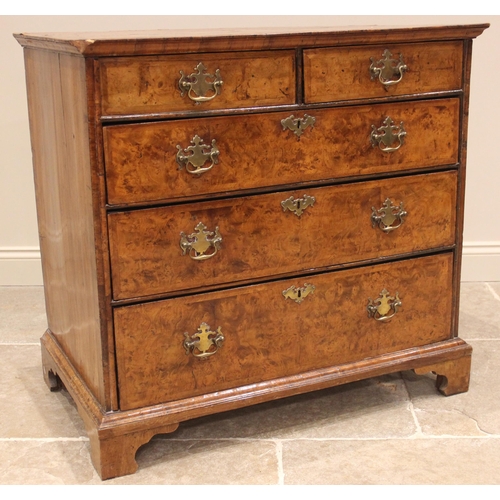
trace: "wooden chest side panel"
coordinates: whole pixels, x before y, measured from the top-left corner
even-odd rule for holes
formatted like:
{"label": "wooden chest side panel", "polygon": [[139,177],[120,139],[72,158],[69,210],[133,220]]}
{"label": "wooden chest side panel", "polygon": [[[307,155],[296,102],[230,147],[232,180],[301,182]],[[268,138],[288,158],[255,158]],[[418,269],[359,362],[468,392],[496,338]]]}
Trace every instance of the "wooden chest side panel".
{"label": "wooden chest side panel", "polygon": [[[317,288],[299,304],[283,297],[282,292],[292,285],[303,286],[304,280],[299,278],[237,289],[119,308],[115,310],[118,374],[121,410],[131,409],[297,374],[444,340],[451,337],[451,305],[452,253],[307,277],[307,281]],[[219,326],[226,339],[221,348],[211,357],[200,359],[186,353],[183,345],[185,334],[194,335],[202,322],[206,322],[214,332]],[[394,295],[397,291],[403,306],[389,322],[381,322],[368,317],[367,305],[370,298],[375,300],[384,288]]]}
{"label": "wooden chest side panel", "polygon": [[[358,261],[385,256],[402,254],[453,245],[455,236],[456,190],[456,171],[439,173],[264,195],[152,209],[113,213],[109,215],[111,262],[114,299],[123,299],[196,288],[202,286],[234,282]],[[190,235],[200,221],[211,232],[218,226],[222,237],[221,249],[212,258],[196,262],[183,252],[180,246],[181,232]],[[408,215],[402,226],[388,234],[372,225],[373,206],[379,210],[388,197],[398,206],[402,202]],[[307,207],[300,217],[289,211],[284,211],[281,203],[290,197],[299,198],[306,194],[315,198],[314,205]]]}
{"label": "wooden chest side panel", "polygon": [[86,94],[85,63],[81,57],[41,50],[25,49],[25,59],[38,221],[47,314],[49,328],[80,375],[101,404],[106,405],[105,396],[99,310],[91,183],[90,157]]}
{"label": "wooden chest side panel", "polygon": [[[169,199],[295,183],[347,177],[455,164],[458,160],[459,98],[407,103],[395,103],[307,111],[316,119],[314,127],[308,127],[299,139],[292,131],[283,129],[281,121],[289,117],[291,112],[271,113],[255,115],[166,121],[157,123],[111,126],[104,128],[106,173],[109,204],[122,204]],[[209,146],[214,139],[219,151],[218,162],[211,170],[199,176],[190,174],[176,163],[177,146],[187,149],[196,134]],[[381,151],[378,146],[373,147],[370,140],[372,125],[380,127],[389,115],[397,125],[403,121],[407,134],[400,149],[389,153]],[[304,116],[295,112],[295,118]]]}
{"label": "wooden chest side panel", "polygon": [[[314,103],[364,98],[371,98],[462,89],[463,41],[458,41],[415,44],[379,45],[360,47],[322,48],[304,51],[304,71],[305,99],[307,103]],[[382,59],[383,52],[387,49],[391,51],[392,59],[398,60],[400,53],[408,69],[399,83],[385,87],[376,77],[373,81],[370,72],[371,58],[376,62]]]}
{"label": "wooden chest side panel", "polygon": [[[286,104],[295,104],[295,51],[280,51],[278,52],[250,52],[211,54],[189,54],[177,56],[118,58],[103,58],[101,64],[102,114],[107,115],[154,113],[170,111],[184,111],[199,112],[203,110]],[[210,101],[196,103],[186,95],[182,96],[178,84],[182,70],[186,76],[195,73],[195,68],[201,61],[211,75],[219,69],[223,83],[220,94]],[[206,95],[212,95],[209,90]]]}

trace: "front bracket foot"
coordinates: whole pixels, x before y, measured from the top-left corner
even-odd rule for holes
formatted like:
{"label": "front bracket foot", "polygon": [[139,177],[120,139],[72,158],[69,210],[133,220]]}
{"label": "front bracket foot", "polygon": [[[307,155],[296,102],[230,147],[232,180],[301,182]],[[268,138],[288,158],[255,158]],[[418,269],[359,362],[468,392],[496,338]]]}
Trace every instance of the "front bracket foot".
{"label": "front bracket foot", "polygon": [[137,471],[138,467],[135,457],[139,447],[149,442],[154,435],[174,432],[177,428],[179,424],[173,423],[159,428],[127,433],[128,434],[105,437],[98,436],[99,432],[89,428],[89,433],[92,462],[102,480],[133,474]]}
{"label": "front bracket foot", "polygon": [[438,391],[447,396],[467,392],[469,387],[471,363],[471,356],[468,355],[457,359],[445,361],[422,367],[416,368],[413,370],[416,374],[421,375],[431,372],[437,374],[436,383],[436,387]]}

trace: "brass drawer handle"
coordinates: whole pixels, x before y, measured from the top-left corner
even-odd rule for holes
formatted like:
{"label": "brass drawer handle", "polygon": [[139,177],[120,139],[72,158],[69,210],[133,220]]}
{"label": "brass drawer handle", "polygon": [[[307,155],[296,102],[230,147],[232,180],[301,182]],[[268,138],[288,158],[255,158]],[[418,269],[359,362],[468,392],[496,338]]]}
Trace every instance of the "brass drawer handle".
{"label": "brass drawer handle", "polygon": [[[219,150],[218,150],[215,139],[212,141],[211,146],[203,143],[203,140],[197,135],[195,135],[191,142],[192,145],[184,149],[179,145],[176,146],[178,150],[176,157],[176,160],[179,166],[179,170],[185,167],[187,172],[194,175],[199,175],[210,170],[214,165],[218,163]],[[204,167],[208,160],[212,163],[208,166]]]}
{"label": "brass drawer handle", "polygon": [[382,59],[375,61],[372,57],[370,58],[371,64],[369,69],[372,81],[378,78],[379,82],[383,84],[386,91],[388,86],[398,84],[402,79],[404,74],[408,69],[407,65],[404,63],[402,54],[399,54],[399,59],[392,59],[392,53],[387,49],[383,52]]}
{"label": "brass drawer handle", "polygon": [[306,195],[303,196],[305,197],[296,199],[292,195],[287,199],[282,201],[281,203],[284,213],[288,210],[294,213],[299,217],[300,217],[307,207],[311,206],[312,207],[316,201],[314,197]]}
{"label": "brass drawer handle", "polygon": [[370,136],[372,147],[378,146],[383,152],[393,152],[398,150],[404,143],[404,139],[407,134],[404,127],[404,123],[401,121],[399,125],[395,125],[393,121],[390,117],[386,117],[382,126],[378,127],[372,124],[372,131]]}
{"label": "brass drawer handle", "polygon": [[180,246],[183,256],[187,254],[194,260],[205,260],[214,256],[220,248],[222,237],[217,226],[214,232],[208,231],[206,230],[206,226],[200,221],[195,228],[195,232],[187,236],[184,232],[181,232]]}
{"label": "brass drawer handle", "polygon": [[183,342],[183,346],[186,352],[186,355],[191,352],[196,358],[205,358],[214,355],[222,346],[225,339],[220,326],[218,327],[216,332],[211,331],[210,326],[204,322],[198,327],[198,331],[191,336],[186,331],[184,334],[185,338]]}
{"label": "brass drawer handle", "polygon": [[296,287],[292,285],[287,289],[282,292],[283,296],[287,299],[291,299],[300,304],[308,295],[314,293],[315,289],[315,285],[305,283],[303,287]]}
{"label": "brass drawer handle", "polygon": [[285,119],[281,120],[281,123],[283,127],[283,131],[288,129],[295,133],[296,137],[300,137],[308,126],[314,127],[316,119],[310,115],[304,114],[304,118],[296,118],[292,115]]}
{"label": "brass drawer handle", "polygon": [[393,205],[391,200],[388,197],[383,204],[382,208],[378,209],[378,210],[372,207],[372,216],[371,214],[372,227],[378,227],[384,232],[388,233],[400,227],[408,214],[403,206],[403,202],[400,202],[399,206]]}
{"label": "brass drawer handle", "polygon": [[393,317],[402,305],[398,292],[396,292],[395,297],[390,296],[388,290],[383,289],[378,298],[373,301],[370,297],[369,302],[367,306],[368,316],[378,321],[387,321]]}
{"label": "brass drawer handle", "polygon": [[197,104],[211,100],[220,94],[223,83],[219,69],[216,70],[214,75],[207,73],[205,67],[201,61],[195,68],[196,72],[186,76],[183,71],[180,71],[181,77],[179,80],[178,85],[182,97],[187,94],[189,98]]}

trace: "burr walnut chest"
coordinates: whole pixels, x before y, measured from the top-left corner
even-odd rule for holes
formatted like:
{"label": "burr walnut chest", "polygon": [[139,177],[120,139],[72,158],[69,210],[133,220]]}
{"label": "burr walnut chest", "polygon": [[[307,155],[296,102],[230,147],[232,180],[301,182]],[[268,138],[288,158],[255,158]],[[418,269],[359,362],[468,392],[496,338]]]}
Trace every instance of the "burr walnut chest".
{"label": "burr walnut chest", "polygon": [[467,125],[472,42],[488,24],[440,27],[251,31],[15,34],[24,49],[38,217],[48,324],[41,341],[44,377],[52,391],[65,386],[75,401],[89,433],[92,461],[103,479],[135,472],[135,451],[155,434],[172,432],[184,420],[393,372],[413,370],[419,374],[435,372],[437,388],[447,396],[468,390],[472,348],[457,336],[465,177]]}

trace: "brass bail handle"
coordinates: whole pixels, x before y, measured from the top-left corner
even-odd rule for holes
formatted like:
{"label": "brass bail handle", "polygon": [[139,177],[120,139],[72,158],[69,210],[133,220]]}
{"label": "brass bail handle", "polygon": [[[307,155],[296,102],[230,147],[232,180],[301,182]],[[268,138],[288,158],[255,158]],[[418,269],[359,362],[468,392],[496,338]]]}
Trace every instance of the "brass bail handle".
{"label": "brass bail handle", "polygon": [[408,214],[403,205],[403,202],[400,202],[399,206],[394,205],[388,197],[379,210],[372,206],[372,213],[371,217],[372,227],[381,229],[383,232],[388,233],[400,227]]}
{"label": "brass bail handle", "polygon": [[392,54],[387,48],[382,55],[382,59],[375,61],[373,57],[370,58],[371,64],[369,69],[371,78],[373,80],[378,79],[380,83],[384,85],[385,90],[388,90],[389,86],[397,84],[402,80],[404,73],[408,70],[408,66],[404,63],[402,54],[399,54],[399,59],[393,59]]}
{"label": "brass bail handle", "polygon": [[220,248],[222,240],[218,225],[213,232],[208,230],[202,222],[199,222],[195,228],[195,232],[187,236],[184,232],[181,232],[180,246],[183,255],[187,255],[194,260],[200,261],[212,258],[217,253]]}
{"label": "brass bail handle", "polygon": [[210,326],[204,322],[200,324],[197,332],[190,336],[187,332],[183,333],[185,338],[183,344],[186,354],[192,353],[196,357],[202,359],[214,355],[222,346],[225,340],[220,325],[215,332],[210,330]]}
{"label": "brass bail handle", "polygon": [[399,150],[404,143],[407,134],[402,120],[399,125],[395,124],[391,117],[387,116],[384,120],[382,125],[378,128],[374,125],[371,126],[372,130],[370,136],[372,147],[379,147],[380,150],[384,152],[389,153]]}
{"label": "brass bail handle", "polygon": [[394,317],[402,305],[402,302],[397,291],[395,296],[391,296],[385,287],[379,295],[379,297],[373,300],[369,297],[367,308],[369,318],[372,318],[378,321],[387,321]]}
{"label": "brass bail handle", "polygon": [[219,68],[216,70],[214,74],[207,73],[207,69],[201,61],[195,68],[195,72],[189,75],[185,75],[183,71],[180,71],[181,77],[179,80],[178,85],[182,97],[187,94],[189,98],[197,104],[211,100],[221,93],[221,88],[224,82],[221,77]]}
{"label": "brass bail handle", "polygon": [[[185,168],[188,173],[194,175],[198,176],[212,169],[214,165],[218,163],[218,159],[220,153],[217,147],[215,139],[212,140],[211,145],[205,144],[202,138],[195,134],[191,142],[191,146],[183,148],[179,145],[176,146],[178,151],[176,157],[176,161],[179,166],[179,169]],[[211,163],[206,166],[207,162]]]}

